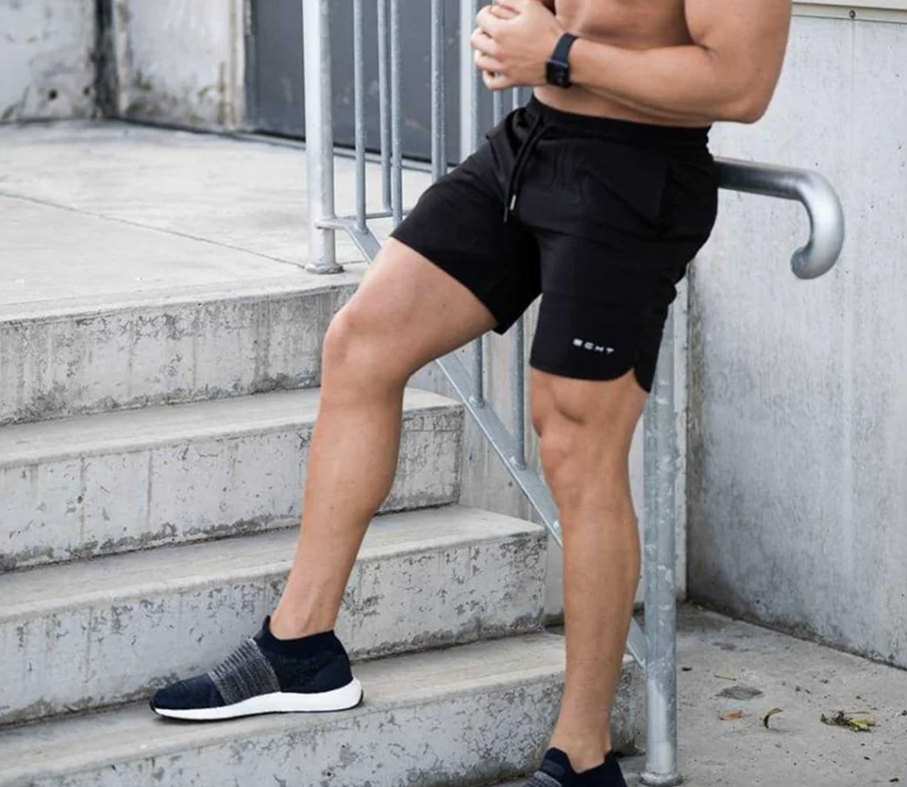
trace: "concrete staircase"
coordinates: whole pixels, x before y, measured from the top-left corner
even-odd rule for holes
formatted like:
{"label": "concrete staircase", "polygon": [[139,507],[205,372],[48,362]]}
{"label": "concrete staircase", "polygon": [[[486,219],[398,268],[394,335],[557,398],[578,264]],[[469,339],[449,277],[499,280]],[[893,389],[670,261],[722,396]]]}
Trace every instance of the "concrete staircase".
{"label": "concrete staircase", "polygon": [[[396,485],[371,528],[346,595],[338,631],[355,658],[367,701],[354,711],[194,725],[154,718],[144,701],[155,686],[207,669],[257,629],[277,599],[292,557],[311,431],[317,411],[321,340],[331,316],[355,289],[355,276],[318,277],[302,271],[280,279],[87,304],[7,309],[0,316],[0,758],[0,787],[267,784],[393,787],[491,784],[531,770],[554,722],[563,678],[563,640],[542,630],[547,536],[533,523],[459,505],[464,414],[459,403],[427,391],[407,390],[401,454]],[[631,687],[636,669],[626,663],[614,721],[617,747],[631,749],[635,729]]]}

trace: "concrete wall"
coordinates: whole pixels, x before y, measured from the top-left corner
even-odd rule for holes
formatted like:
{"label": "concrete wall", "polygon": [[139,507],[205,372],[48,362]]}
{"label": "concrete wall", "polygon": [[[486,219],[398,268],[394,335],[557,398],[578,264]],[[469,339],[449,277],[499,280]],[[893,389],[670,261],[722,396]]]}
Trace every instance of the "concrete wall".
{"label": "concrete wall", "polygon": [[95,48],[95,0],[0,0],[0,122],[73,117],[90,117],[94,110],[95,67],[92,58]]}
{"label": "concrete wall", "polygon": [[116,71],[119,88],[119,114],[126,118],[207,128],[236,128],[243,124],[245,111],[243,15],[243,0],[113,0],[113,9]]}
{"label": "concrete wall", "polygon": [[689,513],[689,593],[694,600],[901,666],[907,663],[907,221],[907,24],[864,21],[860,12],[856,20],[797,16],[781,88],[767,117],[755,127],[721,127],[714,136],[717,154],[818,169],[832,180],[842,196],[849,224],[845,253],[834,272],[812,283],[795,280],[788,267],[788,255],[805,237],[807,222],[798,205],[753,197],[724,195],[716,236],[696,266],[692,287]]}

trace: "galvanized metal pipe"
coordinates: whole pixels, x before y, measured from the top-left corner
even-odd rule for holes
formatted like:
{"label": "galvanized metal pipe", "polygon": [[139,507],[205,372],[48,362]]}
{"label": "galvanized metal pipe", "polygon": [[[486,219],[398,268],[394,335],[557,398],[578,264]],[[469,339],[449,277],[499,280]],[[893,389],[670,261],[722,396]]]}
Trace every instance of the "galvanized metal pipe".
{"label": "galvanized metal pipe", "polygon": [[391,68],[391,163],[392,176],[391,205],[394,226],[398,225],[402,219],[403,205],[402,170],[402,55],[401,32],[401,0],[390,0],[390,46]]}
{"label": "galvanized metal pipe", "polygon": [[354,42],[354,115],[356,198],[356,218],[357,228],[363,232],[367,229],[366,222],[366,143],[364,65],[364,40],[362,0],[353,0]]}
{"label": "galvanized metal pipe", "polygon": [[[471,150],[476,150],[482,142],[482,130],[479,116],[480,94],[483,84],[480,71],[473,67],[470,82],[470,116],[472,125],[471,142]],[[479,406],[484,405],[484,392],[485,362],[484,337],[480,337],[473,344],[472,401]],[[480,5],[479,0],[470,0],[470,9],[474,20],[478,12]]]}
{"label": "galvanized metal pipe", "polygon": [[800,279],[811,279],[823,275],[835,264],[842,250],[846,234],[844,213],[839,197],[827,179],[817,172],[728,159],[718,159],[721,188],[725,189],[797,201],[806,209],[810,223],[810,238],[806,245],[796,250],[792,257],[792,270]]}
{"label": "galvanized metal pipe", "polygon": [[652,787],[668,787],[682,782],[677,763],[676,642],[676,595],[675,480],[677,465],[677,448],[675,414],[674,322],[672,311],[666,322],[653,388],[644,419],[645,530],[644,543],[645,591],[647,738],[646,768],[641,778],[643,783]]}
{"label": "galvanized metal pipe", "polygon": [[514,327],[512,335],[511,354],[511,390],[513,398],[513,424],[515,447],[515,453],[512,460],[517,468],[526,468],[525,413],[525,315],[521,315]]}
{"label": "galvanized metal pipe", "polygon": [[493,122],[495,126],[501,121],[504,115],[504,92],[499,90],[493,92]]}
{"label": "galvanized metal pipe", "polygon": [[379,120],[380,154],[382,174],[382,205],[385,210],[391,211],[391,158],[390,121],[391,98],[389,83],[388,42],[389,38],[387,0],[376,0],[377,6],[378,64],[379,92]]}
{"label": "galvanized metal pipe", "polygon": [[[481,92],[484,87],[481,72],[476,68],[472,66],[472,78],[470,81],[470,96],[472,131],[472,150],[478,149],[482,142],[482,130],[479,117]],[[471,8],[473,19],[477,16],[481,3],[477,0],[471,0]]]}
{"label": "galvanized metal pipe", "polygon": [[431,140],[432,178],[436,180],[445,174],[447,169],[446,119],[445,64],[446,29],[443,0],[431,0]]}
{"label": "galvanized metal pipe", "polygon": [[309,261],[306,269],[319,273],[338,272],[344,270],[337,264],[334,230],[317,226],[318,220],[335,218],[334,196],[331,61],[329,0],[303,0],[306,155],[307,189],[309,204]]}
{"label": "galvanized metal pipe", "polygon": [[460,0],[458,18],[459,46],[458,50],[459,70],[458,76],[459,110],[459,144],[458,151],[460,160],[466,158],[473,149],[473,111],[471,83],[474,77],[473,53],[469,41],[475,25],[475,3],[471,1]]}

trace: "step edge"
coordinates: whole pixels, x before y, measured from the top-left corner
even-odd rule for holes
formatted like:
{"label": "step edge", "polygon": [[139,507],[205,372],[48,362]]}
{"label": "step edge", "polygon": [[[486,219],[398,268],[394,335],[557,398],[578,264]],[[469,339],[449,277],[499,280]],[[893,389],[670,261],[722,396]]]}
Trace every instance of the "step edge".
{"label": "step edge", "polygon": [[[177,753],[189,747],[196,748],[214,745],[220,742],[270,735],[279,735],[292,724],[289,718],[271,715],[224,725],[211,725],[208,734],[187,744],[174,741],[164,741],[159,744],[146,744],[139,756],[134,750],[134,745],[119,744],[121,748],[133,751],[114,752],[104,758],[85,761],[93,755],[85,752],[69,755],[55,767],[46,767],[39,771],[22,766],[7,779],[0,770],[0,787],[18,787],[22,778],[39,779],[66,776],[106,767],[127,760],[147,759]],[[491,677],[485,677],[434,692],[428,688],[415,690],[412,695],[395,701],[368,703],[350,711],[324,715],[325,725],[316,725],[322,729],[344,724],[344,716],[357,717],[423,705],[479,694],[487,694]],[[545,632],[538,632],[503,639],[544,646],[554,651],[557,643],[559,656],[552,655],[548,662],[515,673],[505,670],[494,675],[501,680],[495,684],[496,689],[503,692],[522,685],[560,680],[564,672],[563,637]],[[97,712],[113,714],[135,711],[142,703],[133,704]],[[477,642],[443,649],[447,651],[475,647]],[[388,662],[412,655],[405,654],[383,660]],[[621,671],[627,668],[626,657]]]}
{"label": "step edge", "polygon": [[[129,293],[115,293],[31,302],[23,301],[0,306],[0,329],[9,326],[17,327],[24,323],[49,323],[114,316],[138,309],[165,309],[169,307],[234,303],[322,295],[338,289],[357,286],[361,277],[357,272],[346,270],[339,274],[332,274],[324,281],[299,282],[295,275],[270,277],[264,286],[261,280],[238,279],[214,285],[206,284],[171,290],[167,288]],[[300,274],[314,276],[318,274],[309,274],[301,268]],[[319,277],[325,280],[326,274]]]}
{"label": "step edge", "polygon": [[[82,607],[108,603],[125,603],[176,592],[183,593],[217,587],[226,584],[253,580],[264,581],[288,573],[293,563],[290,533],[295,533],[295,528],[286,528],[279,531],[268,531],[268,535],[287,533],[288,556],[278,561],[262,563],[239,570],[217,574],[213,576],[149,580],[130,586],[128,590],[107,589],[81,594],[77,603],[70,597],[3,607],[0,611],[0,625],[14,625],[19,621],[52,614],[75,606]],[[429,554],[456,546],[479,544],[489,549],[496,544],[527,540],[542,540],[545,536],[544,528],[527,520],[512,519],[526,526],[506,529],[502,525],[497,532],[486,534],[453,533],[389,545],[364,546],[357,561],[372,563],[390,558],[418,554]],[[88,564],[102,560],[116,560],[126,563],[136,555],[156,549],[116,554],[68,564],[89,571]],[[464,509],[456,504],[399,512],[388,512],[400,517],[415,518],[424,511],[438,509]],[[247,540],[255,538],[260,534],[254,533],[205,542],[194,542],[195,547],[215,546],[225,541]],[[22,572],[51,572],[58,563],[27,568]],[[183,545],[177,544],[161,548],[178,549]],[[14,581],[16,572],[7,575],[9,581]],[[418,530],[419,524],[413,524],[412,529]]]}
{"label": "step edge", "polygon": [[[266,435],[296,427],[311,427],[316,422],[317,409],[302,415],[265,419],[259,424],[243,425],[239,423],[191,428],[187,427],[167,435],[129,440],[129,436],[98,438],[94,444],[87,443],[55,451],[37,449],[16,454],[5,448],[0,461],[0,470],[102,455],[116,451],[132,453],[179,444],[192,440],[213,439],[227,439],[252,435]],[[152,415],[174,408],[213,409],[222,402],[234,402],[258,396],[273,396],[274,392],[260,394],[247,394],[243,396],[176,403],[172,405],[162,404],[130,410],[109,411],[68,417],[83,419],[103,419],[119,413],[134,415],[141,411],[150,421]],[[403,418],[447,412],[463,411],[462,403],[439,394],[413,388],[409,390],[432,395],[437,401],[408,403],[404,400]],[[288,398],[294,394],[302,398],[306,394],[317,401],[321,387],[314,387],[277,392]],[[62,419],[49,420],[0,426],[0,434],[5,429],[28,427],[35,429],[45,422],[57,422]]]}

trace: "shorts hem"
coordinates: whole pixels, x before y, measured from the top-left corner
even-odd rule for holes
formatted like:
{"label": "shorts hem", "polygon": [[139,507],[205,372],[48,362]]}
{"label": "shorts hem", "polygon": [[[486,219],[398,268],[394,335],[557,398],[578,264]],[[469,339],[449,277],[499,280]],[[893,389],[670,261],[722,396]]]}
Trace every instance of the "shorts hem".
{"label": "shorts hem", "polygon": [[501,317],[497,305],[493,303],[492,294],[506,279],[506,275],[500,276],[480,288],[473,286],[456,273],[456,266],[449,265],[419,247],[419,245],[407,238],[406,233],[397,233],[398,226],[389,236],[418,254],[456,281],[465,288],[482,303],[496,321],[496,325],[491,330],[502,335],[509,329],[516,320],[509,320]]}
{"label": "shorts hem", "polygon": [[651,386],[647,388],[643,383],[641,379],[638,367],[633,363],[625,369],[617,373],[613,373],[597,375],[592,375],[566,372],[562,369],[558,369],[530,358],[529,363],[530,367],[539,371],[556,376],[568,379],[574,379],[595,382],[606,382],[616,380],[621,378],[632,372],[636,383],[647,395],[651,393]]}

